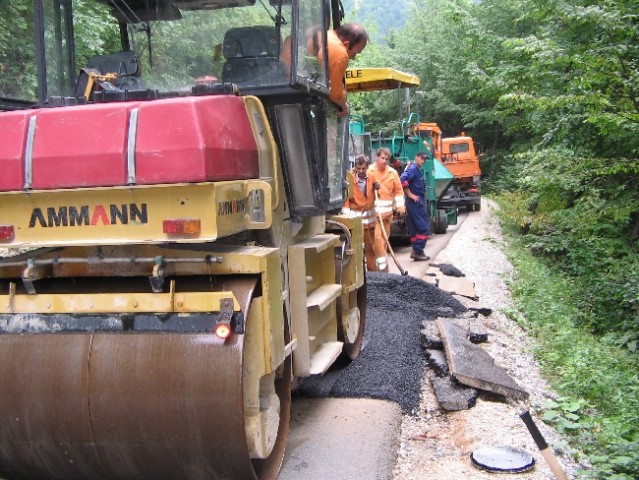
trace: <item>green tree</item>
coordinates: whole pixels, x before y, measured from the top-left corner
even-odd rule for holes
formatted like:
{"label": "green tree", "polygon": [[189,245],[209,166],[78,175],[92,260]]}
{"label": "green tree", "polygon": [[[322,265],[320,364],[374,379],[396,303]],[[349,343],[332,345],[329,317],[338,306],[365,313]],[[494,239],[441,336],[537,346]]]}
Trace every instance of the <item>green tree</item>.
{"label": "green tree", "polygon": [[34,44],[34,32],[32,16],[32,2],[23,0],[3,0],[0,4],[0,51],[0,97],[34,100],[36,96],[36,76]]}

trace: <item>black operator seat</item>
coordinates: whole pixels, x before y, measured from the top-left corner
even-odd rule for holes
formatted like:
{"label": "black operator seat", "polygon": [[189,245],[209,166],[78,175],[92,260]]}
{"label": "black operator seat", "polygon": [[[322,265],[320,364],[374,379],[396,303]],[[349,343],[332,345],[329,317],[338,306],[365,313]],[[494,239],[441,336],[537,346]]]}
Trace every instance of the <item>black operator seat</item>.
{"label": "black operator seat", "polygon": [[138,55],[132,51],[124,51],[111,54],[93,56],[88,59],[87,67],[81,69],[76,84],[75,97],[85,97],[87,101],[103,102],[110,101],[123,101],[128,99],[147,100],[157,98],[157,91],[142,88],[142,83],[140,79],[141,71]]}
{"label": "black operator seat", "polygon": [[271,84],[277,81],[281,82],[284,78],[279,61],[279,52],[281,41],[277,29],[271,26],[253,26],[229,29],[225,34],[223,44],[223,54],[226,61],[222,70],[222,81],[226,83],[233,83],[239,85],[256,85]]}
{"label": "black operator seat", "polygon": [[102,74],[107,74],[112,73],[117,75],[117,79],[112,82],[114,86],[124,90],[141,88],[141,82],[139,78],[141,74],[139,62],[136,52],[132,51],[123,51],[115,53],[95,56],[88,59],[88,67],[98,70]]}

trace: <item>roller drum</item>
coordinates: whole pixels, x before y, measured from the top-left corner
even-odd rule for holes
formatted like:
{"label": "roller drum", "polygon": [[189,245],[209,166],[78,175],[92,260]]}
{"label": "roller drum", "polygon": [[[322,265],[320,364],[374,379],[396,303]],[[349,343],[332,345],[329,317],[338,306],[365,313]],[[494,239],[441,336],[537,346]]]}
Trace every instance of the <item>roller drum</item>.
{"label": "roller drum", "polygon": [[257,479],[247,448],[244,418],[242,376],[243,335],[235,335],[225,342],[211,334],[161,333],[59,333],[55,334],[0,334],[0,476],[10,479],[107,479],[120,480],[143,479]]}

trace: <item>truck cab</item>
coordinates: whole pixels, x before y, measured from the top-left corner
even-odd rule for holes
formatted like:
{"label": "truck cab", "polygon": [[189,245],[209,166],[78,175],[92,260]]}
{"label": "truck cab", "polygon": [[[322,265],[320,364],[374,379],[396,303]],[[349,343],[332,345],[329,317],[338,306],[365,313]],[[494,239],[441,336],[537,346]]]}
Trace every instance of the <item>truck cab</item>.
{"label": "truck cab", "polygon": [[453,183],[444,197],[443,201],[447,204],[464,207],[469,211],[479,211],[481,207],[481,176],[480,159],[472,138],[465,135],[454,137],[442,138],[441,158],[444,165],[454,176]]}

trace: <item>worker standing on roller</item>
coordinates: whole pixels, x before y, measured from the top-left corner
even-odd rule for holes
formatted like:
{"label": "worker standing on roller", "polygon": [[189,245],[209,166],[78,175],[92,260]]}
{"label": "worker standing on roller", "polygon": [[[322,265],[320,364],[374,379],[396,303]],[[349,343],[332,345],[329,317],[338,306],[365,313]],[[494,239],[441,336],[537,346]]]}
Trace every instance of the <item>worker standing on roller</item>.
{"label": "worker standing on roller", "polygon": [[[355,23],[347,23],[326,32],[328,60],[329,99],[339,107],[338,116],[347,118],[349,114],[349,106],[347,98],[347,91],[345,81],[345,74],[350,61],[355,59],[365,48],[369,41],[369,36],[363,26]],[[311,27],[306,32],[306,51],[308,55],[316,56],[322,65],[324,59],[324,52],[321,44],[322,40],[318,27]],[[282,63],[290,72],[291,64],[291,37],[289,36],[283,41],[280,57]]]}
{"label": "worker standing on roller", "polygon": [[375,256],[375,271],[388,272],[388,244],[381,229],[384,228],[386,238],[390,237],[391,226],[394,211],[401,216],[406,215],[404,194],[397,171],[388,165],[391,155],[390,149],[382,147],[377,150],[377,160],[369,169],[369,176],[373,177],[376,194],[375,211],[378,221],[381,216],[381,221],[376,222],[373,248]]}
{"label": "worker standing on roller", "polygon": [[402,174],[400,178],[403,189],[406,196],[407,218],[407,224],[412,246],[412,251],[410,257],[415,261],[426,261],[430,259],[424,252],[425,246],[430,233],[430,223],[426,206],[424,201],[425,189],[425,183],[421,168],[428,157],[428,152],[422,151],[416,154],[414,162],[409,165]]}
{"label": "worker standing on roller", "polygon": [[347,199],[343,206],[342,213],[357,216],[361,216],[364,229],[364,238],[366,262],[368,270],[376,270],[375,265],[375,255],[373,250],[375,226],[376,221],[374,209],[374,202],[373,179],[367,172],[369,167],[369,157],[362,154],[355,157],[355,164],[352,172],[355,178],[355,183],[353,196]]}

